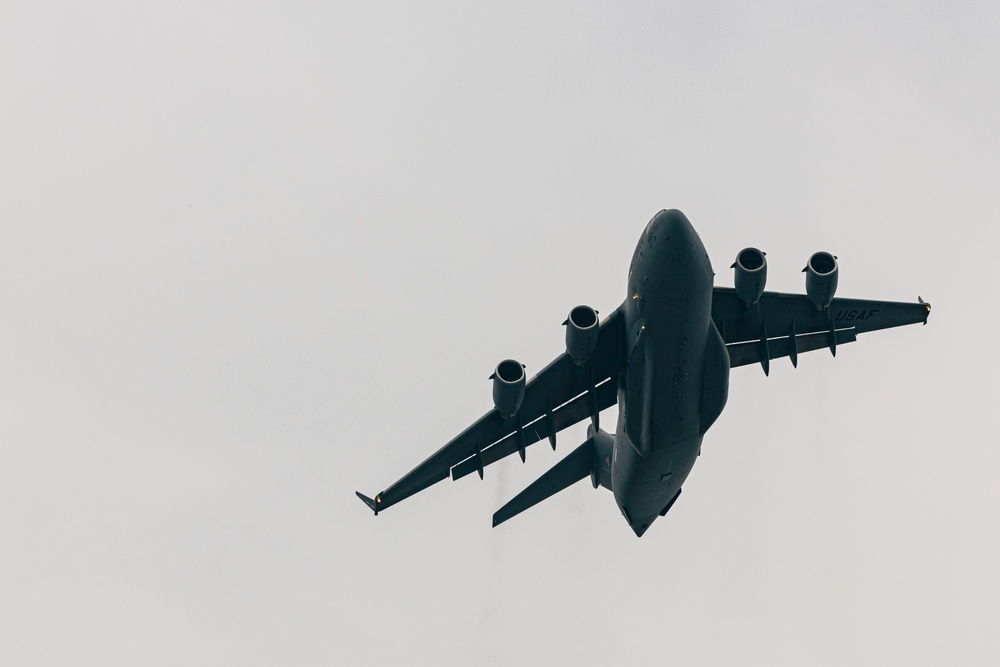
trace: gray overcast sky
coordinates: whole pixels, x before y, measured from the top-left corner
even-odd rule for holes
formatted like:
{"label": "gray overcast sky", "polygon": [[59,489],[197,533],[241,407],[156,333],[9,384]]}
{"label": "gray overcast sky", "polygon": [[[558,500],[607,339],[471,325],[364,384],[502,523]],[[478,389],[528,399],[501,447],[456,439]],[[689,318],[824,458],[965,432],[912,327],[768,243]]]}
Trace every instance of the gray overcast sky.
{"label": "gray overcast sky", "polygon": [[[996,417],[998,205],[1000,174],[1000,11],[996,2],[800,3],[246,3],[3,3],[0,13],[0,664],[626,664],[998,664],[1000,605]],[[606,314],[623,300],[630,254],[647,219],[670,206],[684,210],[701,234],[723,286],[737,250],[752,244],[768,252],[770,289],[802,291],[801,269],[810,252],[824,248],[841,257],[840,295],[934,302],[930,325],[864,336],[837,354],[812,353],[799,364],[734,370],[728,404],[672,513],[637,541],[606,492],[582,483],[492,531],[490,514],[584,437],[583,426],[561,434],[559,455],[542,446],[478,479],[442,483],[373,519],[352,492],[381,490],[490,408],[489,373],[509,355],[537,371],[563,350],[561,323],[572,306],[585,302]]]}

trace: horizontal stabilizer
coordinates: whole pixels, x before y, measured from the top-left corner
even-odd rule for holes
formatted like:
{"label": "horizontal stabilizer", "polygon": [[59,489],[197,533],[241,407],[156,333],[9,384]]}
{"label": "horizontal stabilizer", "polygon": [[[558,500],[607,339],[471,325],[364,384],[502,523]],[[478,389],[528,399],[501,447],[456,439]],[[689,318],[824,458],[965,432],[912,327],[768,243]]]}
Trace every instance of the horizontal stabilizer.
{"label": "horizontal stabilizer", "polygon": [[493,515],[493,523],[494,527],[590,475],[594,462],[593,439],[589,439],[581,445],[511,500]]}

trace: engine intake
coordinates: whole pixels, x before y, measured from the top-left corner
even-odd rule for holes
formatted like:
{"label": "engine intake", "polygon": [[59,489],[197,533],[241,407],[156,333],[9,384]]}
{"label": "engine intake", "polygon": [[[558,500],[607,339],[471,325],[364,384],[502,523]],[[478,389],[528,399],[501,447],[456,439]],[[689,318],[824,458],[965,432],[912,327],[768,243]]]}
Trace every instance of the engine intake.
{"label": "engine intake", "polygon": [[494,404],[503,419],[508,419],[516,414],[524,398],[526,381],[523,365],[512,359],[507,359],[499,363],[490,378],[493,382],[493,396]]}
{"label": "engine intake", "polygon": [[765,254],[757,248],[749,247],[739,252],[735,261],[731,268],[735,268],[735,277],[734,281],[736,293],[746,306],[751,306],[759,300],[765,288],[767,273],[767,266]]}
{"label": "engine intake", "polygon": [[803,271],[807,273],[806,278],[806,290],[808,298],[821,310],[829,306],[836,292],[838,283],[838,269],[837,258],[830,253],[821,251],[813,254],[809,259],[807,264]]}
{"label": "engine intake", "polygon": [[566,332],[566,350],[576,365],[582,365],[587,361],[596,348],[598,340],[599,330],[598,312],[588,306],[582,305],[572,309],[567,319],[563,324],[567,327]]}

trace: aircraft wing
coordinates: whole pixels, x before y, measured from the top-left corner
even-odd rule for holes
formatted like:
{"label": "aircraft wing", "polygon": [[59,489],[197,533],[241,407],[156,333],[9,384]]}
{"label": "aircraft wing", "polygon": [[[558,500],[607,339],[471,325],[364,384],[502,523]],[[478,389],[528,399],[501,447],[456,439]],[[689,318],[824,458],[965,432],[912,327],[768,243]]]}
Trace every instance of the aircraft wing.
{"label": "aircraft wing", "polygon": [[796,365],[798,353],[827,348],[835,355],[837,345],[855,341],[857,334],[927,321],[932,306],[919,298],[917,303],[835,298],[826,309],[820,310],[804,295],[764,292],[756,304],[747,308],[732,288],[715,287],[713,296],[712,317],[727,346],[731,367],[759,363],[768,374],[770,359],[788,356]]}
{"label": "aircraft wing", "polygon": [[579,366],[564,352],[526,384],[523,402],[514,417],[504,420],[496,409],[490,411],[402,478],[372,499],[356,493],[376,513],[452,475],[455,480],[472,472],[478,472],[481,478],[485,466],[515,452],[519,453],[523,460],[526,447],[547,437],[555,449],[555,433],[590,416],[596,424],[600,411],[617,402],[617,379],[620,369],[624,335],[621,315],[616,311],[601,323],[596,348],[587,362]]}

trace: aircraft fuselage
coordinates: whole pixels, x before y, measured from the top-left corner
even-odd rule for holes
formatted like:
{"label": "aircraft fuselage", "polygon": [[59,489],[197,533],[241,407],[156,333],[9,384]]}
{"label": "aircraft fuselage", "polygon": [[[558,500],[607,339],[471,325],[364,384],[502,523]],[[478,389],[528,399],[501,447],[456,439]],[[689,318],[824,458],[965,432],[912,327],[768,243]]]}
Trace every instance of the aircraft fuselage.
{"label": "aircraft fuselage", "polygon": [[[619,507],[635,533],[641,536],[657,516],[662,516],[676,498],[700,451],[706,423],[702,413],[707,402],[708,422],[713,421],[725,400],[725,394],[705,397],[705,386],[728,388],[728,364],[706,364],[706,356],[725,353],[724,343],[718,336],[711,317],[714,274],[706,250],[689,221],[678,211],[661,211],[647,225],[635,251],[629,273],[627,298],[621,309],[625,322],[624,370],[618,379],[619,416],[611,467],[612,490]],[[726,377],[706,378],[706,369],[715,374],[724,373]]]}

